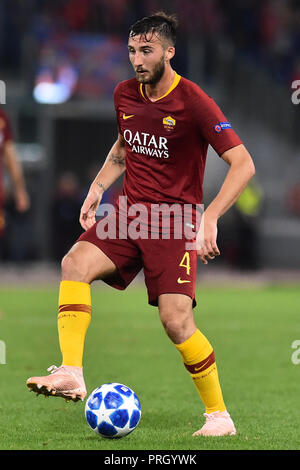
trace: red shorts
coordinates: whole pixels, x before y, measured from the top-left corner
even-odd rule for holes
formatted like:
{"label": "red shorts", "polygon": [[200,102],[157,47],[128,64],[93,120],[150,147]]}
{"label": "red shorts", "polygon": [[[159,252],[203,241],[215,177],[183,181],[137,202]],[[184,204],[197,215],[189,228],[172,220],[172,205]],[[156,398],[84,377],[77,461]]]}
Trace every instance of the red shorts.
{"label": "red shorts", "polygon": [[96,224],[80,236],[78,241],[86,241],[95,245],[107,255],[117,268],[117,272],[110,277],[106,277],[103,281],[116,289],[123,290],[127,287],[140,271],[143,267],[144,271],[145,282],[148,293],[148,301],[150,305],[158,306],[158,298],[160,294],[173,293],[188,295],[193,301],[193,307],[196,307],[195,290],[197,267],[197,259],[196,250],[186,249],[186,243],[192,240],[186,240],[184,236],[180,239],[170,238],[172,239],[143,239],[139,238],[135,240],[129,237],[125,239],[119,238],[109,238],[103,239],[98,237],[97,232],[97,225],[101,222],[96,222]]}

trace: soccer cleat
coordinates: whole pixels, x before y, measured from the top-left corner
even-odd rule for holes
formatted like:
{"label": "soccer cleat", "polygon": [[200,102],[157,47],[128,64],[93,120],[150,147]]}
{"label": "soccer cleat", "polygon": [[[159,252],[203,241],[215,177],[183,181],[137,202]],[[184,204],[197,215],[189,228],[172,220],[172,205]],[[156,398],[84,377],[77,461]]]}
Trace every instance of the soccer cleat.
{"label": "soccer cleat", "polygon": [[42,394],[46,396],[56,396],[64,398],[68,402],[71,400],[75,402],[79,400],[83,401],[87,393],[82,371],[82,367],[63,366],[57,367],[53,365],[46,369],[51,372],[50,375],[39,377],[32,377],[27,380],[26,384],[30,391],[34,391],[37,395]]}
{"label": "soccer cleat", "polygon": [[215,436],[236,435],[236,430],[233,422],[228,412],[226,411],[221,412],[217,411],[210,414],[204,413],[206,421],[202,428],[194,433],[193,436]]}

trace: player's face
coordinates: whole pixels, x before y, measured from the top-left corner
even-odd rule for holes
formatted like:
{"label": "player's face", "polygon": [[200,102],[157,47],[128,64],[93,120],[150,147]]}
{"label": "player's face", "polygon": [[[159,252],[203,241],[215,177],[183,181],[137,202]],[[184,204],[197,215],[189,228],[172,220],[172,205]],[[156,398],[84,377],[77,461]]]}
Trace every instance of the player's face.
{"label": "player's face", "polygon": [[130,37],[128,43],[129,57],[132,65],[135,71],[137,80],[141,83],[148,84],[155,84],[159,82],[163,75],[165,70],[166,56],[166,51],[160,38],[155,35],[151,35],[146,38],[142,35],[138,36]]}

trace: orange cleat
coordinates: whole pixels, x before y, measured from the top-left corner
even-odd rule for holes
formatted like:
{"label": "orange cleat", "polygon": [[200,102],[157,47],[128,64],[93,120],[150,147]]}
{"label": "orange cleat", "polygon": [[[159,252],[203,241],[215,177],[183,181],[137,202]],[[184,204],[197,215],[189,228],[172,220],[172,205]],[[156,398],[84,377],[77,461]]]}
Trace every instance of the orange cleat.
{"label": "orange cleat", "polygon": [[46,369],[51,372],[50,375],[38,377],[32,377],[27,380],[26,384],[30,391],[34,391],[37,395],[42,394],[46,396],[55,396],[64,398],[67,402],[71,400],[75,402],[80,400],[83,401],[87,393],[82,371],[81,367],[66,366],[64,365],[57,367],[53,365]]}
{"label": "orange cleat", "polygon": [[210,414],[204,413],[206,421],[202,428],[194,433],[193,436],[215,436],[236,435],[236,430],[233,422],[228,412],[226,411],[221,412],[217,411]]}

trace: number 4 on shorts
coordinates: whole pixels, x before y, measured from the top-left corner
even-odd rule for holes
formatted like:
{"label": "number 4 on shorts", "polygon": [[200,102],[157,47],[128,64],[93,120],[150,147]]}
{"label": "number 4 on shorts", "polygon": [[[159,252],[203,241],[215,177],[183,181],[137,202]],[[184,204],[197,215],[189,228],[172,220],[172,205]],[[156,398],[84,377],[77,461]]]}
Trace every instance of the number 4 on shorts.
{"label": "number 4 on shorts", "polygon": [[189,252],[185,252],[185,253],[179,265],[181,267],[187,268],[186,269],[186,274],[189,275],[190,275],[190,268],[191,270],[190,261],[190,256]]}

